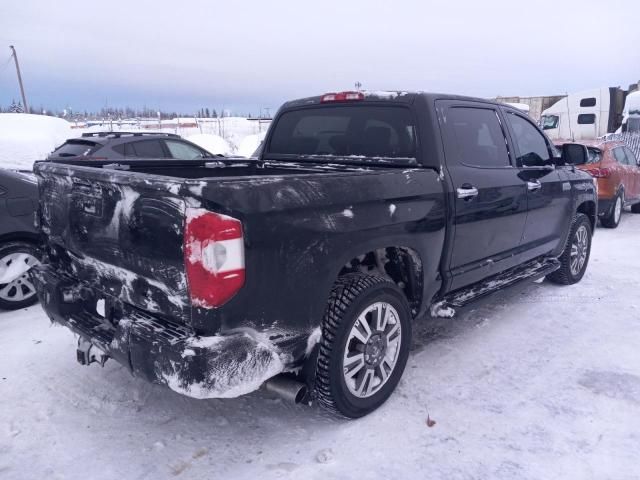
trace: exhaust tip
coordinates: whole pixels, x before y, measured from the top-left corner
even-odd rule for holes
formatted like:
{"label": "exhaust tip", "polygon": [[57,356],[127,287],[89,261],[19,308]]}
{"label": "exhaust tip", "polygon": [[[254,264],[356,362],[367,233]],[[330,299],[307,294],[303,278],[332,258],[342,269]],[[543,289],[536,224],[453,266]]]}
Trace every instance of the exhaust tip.
{"label": "exhaust tip", "polygon": [[265,389],[277,395],[286,400],[296,404],[303,402],[307,396],[308,392],[307,385],[288,376],[283,375],[279,375],[269,380],[265,383]]}
{"label": "exhaust tip", "polygon": [[303,384],[294,398],[294,403],[298,404],[299,403],[303,402],[303,400],[307,397],[308,391],[307,386]]}

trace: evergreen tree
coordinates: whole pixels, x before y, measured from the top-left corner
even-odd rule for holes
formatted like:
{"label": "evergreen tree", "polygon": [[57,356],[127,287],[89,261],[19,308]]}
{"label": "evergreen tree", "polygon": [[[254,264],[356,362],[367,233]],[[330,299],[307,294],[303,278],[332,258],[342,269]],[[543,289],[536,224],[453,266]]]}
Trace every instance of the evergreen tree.
{"label": "evergreen tree", "polygon": [[13,113],[23,113],[24,110],[20,101],[16,104],[14,99],[13,101],[12,99],[12,103],[10,107],[10,112]]}

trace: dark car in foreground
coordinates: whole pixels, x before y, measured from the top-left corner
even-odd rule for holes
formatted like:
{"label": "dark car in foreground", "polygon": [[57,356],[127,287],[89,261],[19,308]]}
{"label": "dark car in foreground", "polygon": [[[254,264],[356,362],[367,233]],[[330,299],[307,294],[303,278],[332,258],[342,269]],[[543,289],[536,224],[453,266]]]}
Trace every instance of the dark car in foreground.
{"label": "dark car in foreground", "polygon": [[136,131],[132,132],[115,132],[105,131],[85,133],[79,138],[70,139],[54,150],[49,156],[48,160],[65,160],[82,158],[96,160],[118,160],[132,158],[142,158],[191,160],[196,159],[218,157],[193,143],[186,140],[175,134]]}
{"label": "dark car in foreground", "polygon": [[116,359],[135,375],[195,398],[234,397],[265,386],[297,401],[306,397],[345,417],[360,417],[382,405],[398,384],[410,352],[412,321],[426,313],[445,315],[475,299],[519,281],[543,277],[562,285],[580,282],[587,267],[598,205],[593,178],[569,164],[583,162],[588,152],[583,145],[564,144],[561,157],[539,128],[517,109],[483,100],[449,95],[388,92],[340,92],[286,103],[275,117],[257,159],[202,161],[100,161],[42,162],[35,165],[40,187],[40,228],[49,240],[45,262],[33,271],[40,299],[49,317],[80,335],[76,358],[84,365]]}
{"label": "dark car in foreground", "polygon": [[35,214],[38,203],[38,189],[37,180],[34,173],[0,169],[0,309],[18,309],[31,305],[37,301],[36,291],[27,273],[30,268],[38,263],[40,244],[40,236],[34,225]]}

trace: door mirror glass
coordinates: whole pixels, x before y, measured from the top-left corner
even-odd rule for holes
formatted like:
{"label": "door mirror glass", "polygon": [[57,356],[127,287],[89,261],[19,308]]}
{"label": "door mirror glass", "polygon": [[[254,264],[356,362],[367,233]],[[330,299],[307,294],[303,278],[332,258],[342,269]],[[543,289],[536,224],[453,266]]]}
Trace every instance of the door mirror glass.
{"label": "door mirror glass", "polygon": [[587,163],[589,157],[587,147],[583,145],[574,143],[566,143],[562,145],[562,158],[561,156],[562,163],[570,165],[581,165]]}

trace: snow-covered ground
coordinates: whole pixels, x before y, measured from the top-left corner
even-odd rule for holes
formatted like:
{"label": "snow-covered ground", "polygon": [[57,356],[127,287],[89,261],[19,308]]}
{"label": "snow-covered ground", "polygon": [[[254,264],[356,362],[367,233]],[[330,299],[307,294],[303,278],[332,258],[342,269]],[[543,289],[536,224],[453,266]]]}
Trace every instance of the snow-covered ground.
{"label": "snow-covered ground", "polygon": [[0,479],[213,479],[353,479],[636,479],[640,478],[639,448],[640,444],[640,256],[635,254],[640,236],[640,216],[627,214],[617,230],[597,229],[588,273],[580,284],[564,288],[547,283],[522,285],[494,295],[448,319],[420,319],[416,325],[413,352],[398,390],[381,409],[358,421],[337,420],[316,408],[290,405],[262,391],[236,400],[194,400],[134,378],[112,360],[104,367],[82,367],[75,362],[75,338],[65,328],[51,327],[40,307],[0,314]]}

